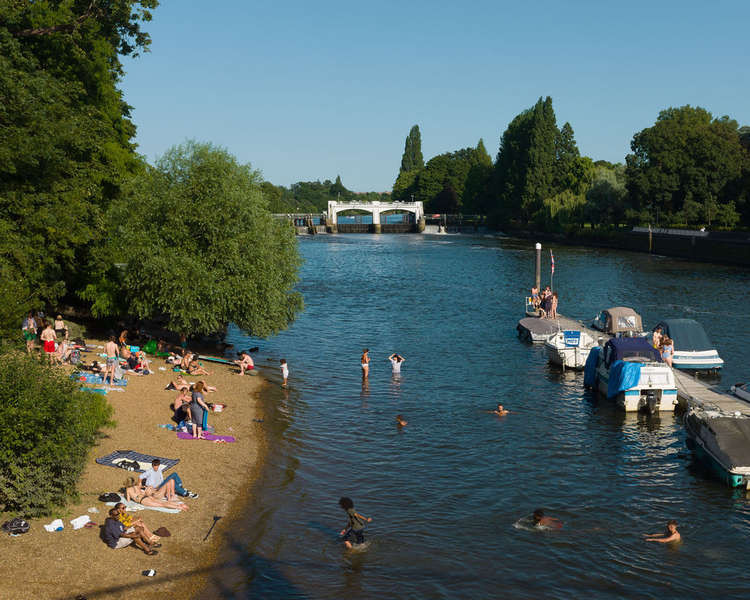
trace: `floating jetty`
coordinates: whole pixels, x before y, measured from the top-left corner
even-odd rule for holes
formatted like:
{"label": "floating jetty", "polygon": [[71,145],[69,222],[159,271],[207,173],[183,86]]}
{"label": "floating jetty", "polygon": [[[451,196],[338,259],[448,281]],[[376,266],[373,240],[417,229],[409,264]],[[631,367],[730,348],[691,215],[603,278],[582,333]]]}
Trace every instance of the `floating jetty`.
{"label": "floating jetty", "polygon": [[739,414],[750,417],[750,403],[744,401],[736,396],[708,384],[685,372],[673,369],[675,379],[677,386],[679,400],[689,408],[700,408],[706,410],[715,410],[725,414]]}

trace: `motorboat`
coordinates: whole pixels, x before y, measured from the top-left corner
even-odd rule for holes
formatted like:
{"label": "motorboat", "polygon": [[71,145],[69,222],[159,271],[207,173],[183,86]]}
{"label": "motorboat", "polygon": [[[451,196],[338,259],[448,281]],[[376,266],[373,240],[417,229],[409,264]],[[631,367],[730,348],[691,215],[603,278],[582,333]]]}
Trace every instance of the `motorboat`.
{"label": "motorboat", "polygon": [[586,363],[589,353],[592,348],[598,347],[598,342],[590,335],[587,332],[579,330],[559,330],[545,340],[544,346],[550,362],[564,368],[582,370]]}
{"label": "motorboat", "polygon": [[704,462],[715,476],[730,487],[744,487],[750,490],[750,417],[738,412],[730,414],[717,410],[694,407],[685,414],[684,423],[688,438],[688,445],[700,460]]}
{"label": "motorboat", "polygon": [[663,362],[659,353],[644,337],[624,337],[611,339],[602,346],[591,349],[584,370],[584,385],[596,389],[627,412],[645,411],[650,412],[673,410],[678,402],[675,378],[671,368]]}
{"label": "motorboat", "polygon": [[711,342],[701,324],[693,319],[663,319],[653,329],[661,328],[664,335],[670,337],[674,343],[673,367],[681,369],[702,370],[717,370],[723,367],[724,362]]}
{"label": "motorboat", "polygon": [[750,384],[744,383],[737,383],[730,387],[730,391],[736,396],[741,399],[745,401],[750,402]]}
{"label": "motorboat", "polygon": [[592,320],[592,327],[609,335],[618,337],[623,336],[638,336],[643,334],[642,320],[641,316],[631,308],[619,306],[603,310]]}

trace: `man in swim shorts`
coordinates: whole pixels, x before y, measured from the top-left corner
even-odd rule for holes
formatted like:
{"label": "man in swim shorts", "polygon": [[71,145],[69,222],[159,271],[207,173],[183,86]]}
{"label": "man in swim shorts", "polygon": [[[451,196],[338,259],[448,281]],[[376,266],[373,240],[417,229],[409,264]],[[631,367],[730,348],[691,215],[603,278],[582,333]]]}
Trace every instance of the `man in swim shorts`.
{"label": "man in swim shorts", "polygon": [[54,359],[53,356],[56,350],[55,345],[56,335],[51,323],[47,323],[46,328],[42,332],[40,338],[43,343],[43,348],[48,360],[52,363]]}
{"label": "man in swim shorts", "polygon": [[106,361],[106,367],[104,379],[105,384],[108,376],[110,377],[110,385],[114,385],[115,373],[116,366],[118,365],[119,349],[115,341],[115,337],[110,335],[109,340],[105,346],[105,352],[107,356]]}

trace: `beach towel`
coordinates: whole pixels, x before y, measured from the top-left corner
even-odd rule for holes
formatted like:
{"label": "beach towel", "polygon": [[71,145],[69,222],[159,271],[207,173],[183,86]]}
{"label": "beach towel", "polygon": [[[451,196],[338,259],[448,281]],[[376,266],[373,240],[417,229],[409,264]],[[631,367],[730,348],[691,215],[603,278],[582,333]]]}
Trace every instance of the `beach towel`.
{"label": "beach towel", "polygon": [[74,530],[82,529],[86,524],[90,522],[90,517],[87,515],[83,515],[73,519],[70,522]]}
{"label": "beach towel", "polygon": [[131,501],[127,501],[125,497],[121,495],[119,500],[116,502],[110,502],[104,503],[108,506],[114,506],[120,502],[124,504],[127,511],[152,510],[156,511],[176,514],[182,512],[178,509],[176,509],[161,507],[155,507],[145,506]]}
{"label": "beach towel", "polygon": [[[210,433],[204,433],[204,437],[205,441],[221,441],[225,442],[232,443],[236,441],[234,437],[230,436],[217,435]],[[178,432],[177,435],[178,439],[192,440],[197,438],[193,438],[191,434],[186,432]]]}
{"label": "beach towel", "polygon": [[81,391],[100,394],[102,395],[106,395],[107,394],[107,390],[102,388],[92,388],[80,387]]}
{"label": "beach towel", "polygon": [[49,532],[59,531],[64,529],[64,522],[60,519],[55,519],[49,524],[43,525],[44,529]]}
{"label": "beach towel", "polygon": [[140,469],[135,469],[136,472],[144,472],[151,468],[151,461],[158,458],[166,471],[178,463],[180,459],[171,459],[144,454],[130,450],[118,450],[95,460],[96,463],[106,466],[118,468],[119,463],[125,460],[139,462]]}
{"label": "beach towel", "polygon": [[[79,373],[71,374],[70,379],[77,380],[83,383],[92,384],[100,384],[104,383],[104,376],[91,373]],[[128,382],[126,379],[119,378],[115,378],[114,383],[115,386],[127,386]]]}

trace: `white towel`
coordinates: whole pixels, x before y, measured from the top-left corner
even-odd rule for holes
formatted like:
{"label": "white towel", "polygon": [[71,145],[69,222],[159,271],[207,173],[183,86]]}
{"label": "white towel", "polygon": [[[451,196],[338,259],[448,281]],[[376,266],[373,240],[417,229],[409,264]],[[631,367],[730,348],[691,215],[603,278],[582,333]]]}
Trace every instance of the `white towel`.
{"label": "white towel", "polygon": [[60,519],[56,519],[49,524],[45,524],[44,527],[48,532],[53,532],[60,528],[64,528],[64,524],[62,520]]}
{"label": "white towel", "polygon": [[83,515],[69,521],[72,525],[74,530],[77,530],[84,527],[86,523],[90,522],[90,517],[87,515]]}

